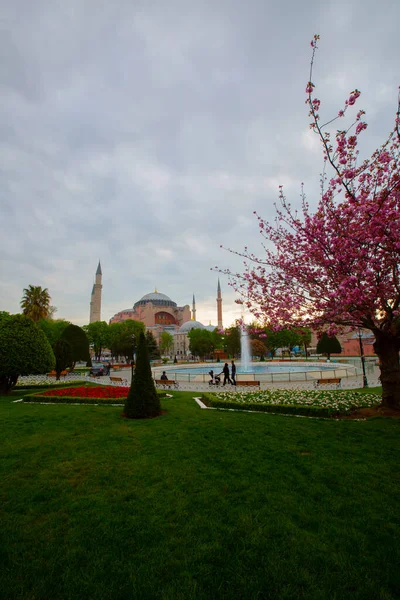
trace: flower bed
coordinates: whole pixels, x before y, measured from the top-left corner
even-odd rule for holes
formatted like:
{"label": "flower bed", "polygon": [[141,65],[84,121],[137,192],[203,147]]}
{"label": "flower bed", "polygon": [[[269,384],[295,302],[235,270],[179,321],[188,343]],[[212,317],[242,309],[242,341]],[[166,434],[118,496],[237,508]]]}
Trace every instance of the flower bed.
{"label": "flower bed", "polygon": [[73,372],[68,374],[66,377],[61,377],[59,381],[54,377],[49,377],[46,375],[40,375],[20,376],[15,389],[28,389],[53,386],[59,386],[69,384],[81,383],[87,381],[87,377],[83,376],[78,373]]}
{"label": "flower bed", "polygon": [[223,392],[203,394],[202,400],[209,406],[216,408],[225,408],[241,410],[248,410],[321,417],[330,417],[348,414],[357,409],[374,407],[380,404],[380,397],[373,394],[363,394],[352,391],[321,391],[293,390],[266,390],[254,392]]}
{"label": "flower bed", "polygon": [[[124,404],[130,388],[123,386],[107,386],[87,385],[76,387],[68,387],[60,389],[53,389],[28,395],[24,397],[24,402],[72,403],[91,404]],[[162,398],[166,393],[159,393]]]}

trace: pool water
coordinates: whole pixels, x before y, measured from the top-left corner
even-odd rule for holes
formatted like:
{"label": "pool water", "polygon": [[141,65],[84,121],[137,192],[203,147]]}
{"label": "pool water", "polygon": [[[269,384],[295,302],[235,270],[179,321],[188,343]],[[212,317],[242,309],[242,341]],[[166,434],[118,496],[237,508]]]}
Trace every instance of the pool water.
{"label": "pool water", "polygon": [[[240,363],[236,363],[236,371],[238,374],[245,373],[257,373],[255,374],[270,373],[306,372],[313,371],[330,370],[334,369],[336,365],[323,363],[324,364],[316,364],[312,365],[302,364],[293,365],[289,364],[285,365],[259,364],[260,363],[252,364],[247,370],[241,369]],[[172,368],[168,369],[176,373],[181,373],[197,375],[202,374],[208,374],[210,370],[214,370],[214,374],[220,373],[223,369],[224,363],[217,363],[198,367],[176,368]],[[227,363],[231,371],[231,362]]]}

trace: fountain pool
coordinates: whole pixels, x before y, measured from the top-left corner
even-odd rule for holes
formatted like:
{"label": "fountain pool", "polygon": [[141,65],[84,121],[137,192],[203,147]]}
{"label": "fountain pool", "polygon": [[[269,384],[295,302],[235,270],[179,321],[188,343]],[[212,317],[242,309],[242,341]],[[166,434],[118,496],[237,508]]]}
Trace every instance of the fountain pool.
{"label": "fountain pool", "polygon": [[[313,381],[317,379],[328,378],[341,378],[356,375],[354,366],[349,364],[335,363],[301,362],[285,362],[251,363],[243,365],[239,362],[235,361],[237,369],[237,380],[256,380],[267,383],[291,381]],[[192,365],[186,365],[165,367],[165,366],[152,369],[154,378],[158,378],[163,370],[167,371],[168,378],[175,381],[206,383],[209,381],[209,371],[213,370],[215,374],[219,374],[222,370],[224,362],[218,363],[209,363],[196,366]],[[229,366],[231,366],[231,361],[227,359]]]}

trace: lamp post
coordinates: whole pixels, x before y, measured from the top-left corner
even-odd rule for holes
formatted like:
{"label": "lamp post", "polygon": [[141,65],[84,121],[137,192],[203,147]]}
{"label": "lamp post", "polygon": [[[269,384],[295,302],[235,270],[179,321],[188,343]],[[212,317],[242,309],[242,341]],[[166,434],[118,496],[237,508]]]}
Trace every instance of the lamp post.
{"label": "lamp post", "polygon": [[367,375],[366,377],[365,361],[363,345],[362,338],[362,333],[360,328],[358,331],[359,344],[360,348],[360,355],[362,367],[363,375],[363,388],[367,388],[368,386]]}

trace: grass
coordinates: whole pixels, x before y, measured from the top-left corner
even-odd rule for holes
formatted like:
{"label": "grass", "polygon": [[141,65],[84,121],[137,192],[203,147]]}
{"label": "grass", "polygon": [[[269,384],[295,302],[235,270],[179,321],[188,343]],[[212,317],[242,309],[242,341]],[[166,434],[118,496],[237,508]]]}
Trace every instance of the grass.
{"label": "grass", "polygon": [[2,524],[0,532],[0,598],[11,599],[179,599],[331,599],[388,600],[400,597],[399,561],[400,507],[398,456],[400,420],[378,418],[362,422],[309,420],[270,415],[199,410],[189,392],[173,392],[173,398],[161,401],[166,414],[158,419],[135,421],[120,419],[121,409],[109,407],[11,404],[10,398],[0,398],[1,454],[0,508]]}

